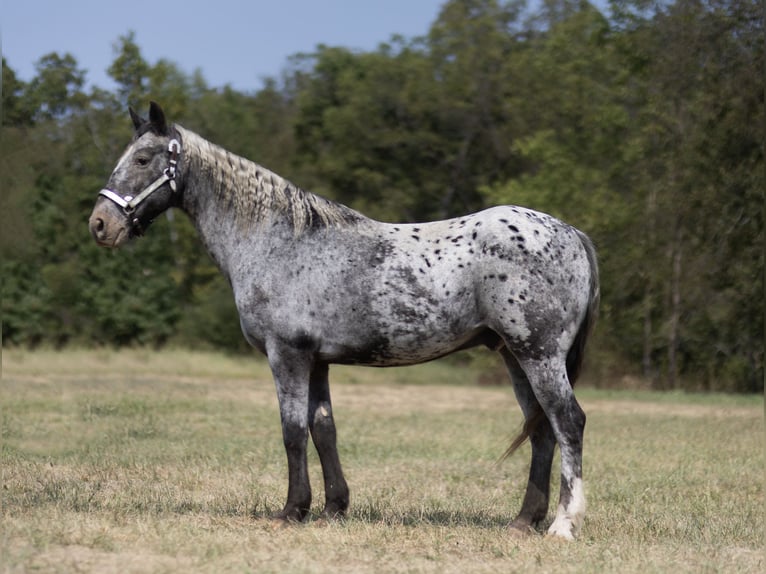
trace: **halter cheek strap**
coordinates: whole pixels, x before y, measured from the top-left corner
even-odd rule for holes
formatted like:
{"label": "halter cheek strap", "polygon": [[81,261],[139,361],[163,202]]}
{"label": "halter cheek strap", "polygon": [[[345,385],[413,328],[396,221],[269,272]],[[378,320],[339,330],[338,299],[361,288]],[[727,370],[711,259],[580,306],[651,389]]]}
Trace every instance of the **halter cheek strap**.
{"label": "halter cheek strap", "polygon": [[[155,191],[161,187],[168,182],[173,193],[177,188],[175,179],[177,163],[180,150],[180,143],[176,138],[169,141],[168,150],[170,157],[168,166],[159,177],[150,184],[136,196],[127,195],[123,196],[109,189],[102,189],[99,193],[99,195],[107,198],[119,206],[127,216],[131,217],[137,207]],[[140,226],[138,218],[132,218],[132,222],[135,228],[140,231]]]}

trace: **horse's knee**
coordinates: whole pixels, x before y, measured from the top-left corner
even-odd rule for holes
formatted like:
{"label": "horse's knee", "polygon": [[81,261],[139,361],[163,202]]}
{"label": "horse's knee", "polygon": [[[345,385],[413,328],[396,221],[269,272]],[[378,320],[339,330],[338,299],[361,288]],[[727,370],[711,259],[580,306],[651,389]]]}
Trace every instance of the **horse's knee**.
{"label": "horse's knee", "polygon": [[304,426],[298,423],[287,421],[282,424],[284,446],[287,451],[290,452],[305,450],[308,436],[308,429]]}
{"label": "horse's knee", "polygon": [[334,443],[336,435],[335,425],[330,405],[322,404],[316,408],[310,421],[310,428],[313,440],[317,443]]}
{"label": "horse's knee", "polygon": [[320,428],[325,428],[329,426],[334,426],[334,425],[330,403],[322,402],[314,409],[313,416],[310,421],[313,428],[319,427]]}

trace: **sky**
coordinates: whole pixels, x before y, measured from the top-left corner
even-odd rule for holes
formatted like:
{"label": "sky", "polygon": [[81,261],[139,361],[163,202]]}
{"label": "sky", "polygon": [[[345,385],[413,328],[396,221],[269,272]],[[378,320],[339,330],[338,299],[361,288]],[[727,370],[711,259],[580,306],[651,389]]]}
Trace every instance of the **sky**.
{"label": "sky", "polygon": [[373,50],[396,33],[410,39],[427,33],[445,0],[52,0],[0,0],[0,29],[3,57],[21,80],[28,81],[36,75],[35,64],[41,57],[52,52],[72,53],[80,69],[86,70],[88,84],[111,90],[115,85],[105,72],[115,57],[114,47],[119,37],[133,31],[144,60],[153,65],[161,58],[173,62],[189,75],[199,68],[209,87],[219,88],[228,85],[239,91],[254,92],[261,88],[265,77],[278,77],[288,64],[288,57],[297,53],[314,51],[317,45],[341,46],[366,51]]}

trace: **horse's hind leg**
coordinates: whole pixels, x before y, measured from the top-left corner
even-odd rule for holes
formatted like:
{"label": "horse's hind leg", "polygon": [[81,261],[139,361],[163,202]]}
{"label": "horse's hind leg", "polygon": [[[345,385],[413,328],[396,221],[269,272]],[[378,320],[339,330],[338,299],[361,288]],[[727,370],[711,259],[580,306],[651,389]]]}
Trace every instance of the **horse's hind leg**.
{"label": "horse's hind leg", "polygon": [[540,417],[538,422],[530,431],[530,438],[532,453],[528,482],[525,495],[520,512],[512,522],[510,527],[525,533],[530,531],[546,517],[549,504],[551,468],[556,441],[551,425],[543,413],[526,375],[515,358],[505,346],[500,351],[512,379],[515,393],[527,423],[534,417]]}
{"label": "horse's hind leg", "polygon": [[344,515],[349,505],[349,490],[342,471],[336,444],[336,430],[333,415],[330,395],[327,364],[319,364],[314,366],[310,377],[309,400],[309,426],[312,438],[320,459],[325,487],[325,506],[321,516],[327,518],[340,517]]}
{"label": "horse's hind leg", "polygon": [[559,503],[555,520],[548,530],[548,534],[572,539],[577,535],[584,519],[585,509],[585,499],[582,480],[582,456],[585,415],[575,398],[567,375],[564,357],[552,357],[519,360],[520,365],[526,374],[533,392],[549,421],[561,451],[561,482]]}

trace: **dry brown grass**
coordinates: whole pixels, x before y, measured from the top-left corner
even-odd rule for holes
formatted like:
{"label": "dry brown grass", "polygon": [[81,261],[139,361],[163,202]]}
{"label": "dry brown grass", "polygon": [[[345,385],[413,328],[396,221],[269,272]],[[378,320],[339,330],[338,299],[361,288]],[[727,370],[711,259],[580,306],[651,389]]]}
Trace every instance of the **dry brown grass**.
{"label": "dry brown grass", "polygon": [[[352,492],[352,510],[346,522],[324,525],[316,522],[276,531],[266,517],[280,507],[287,486],[274,389],[263,361],[181,352],[4,352],[0,408],[2,440],[2,531],[0,535],[0,572],[406,572],[761,572],[764,566],[763,401],[757,397],[659,395],[582,390],[578,393],[588,415],[585,456],[586,485],[590,506],[582,538],[571,545],[539,536],[521,540],[511,537],[504,526],[520,504],[528,460],[527,449],[501,465],[495,464],[521,419],[510,388],[421,383],[430,380],[453,382],[473,377],[457,368],[436,363],[411,370],[333,369],[334,397],[342,457]],[[321,509],[321,478],[316,457],[310,459],[317,511]]]}

